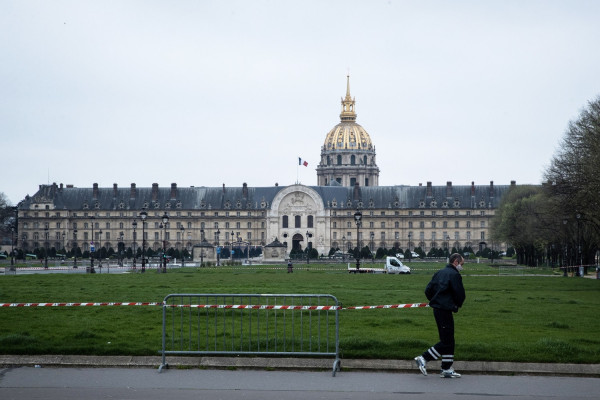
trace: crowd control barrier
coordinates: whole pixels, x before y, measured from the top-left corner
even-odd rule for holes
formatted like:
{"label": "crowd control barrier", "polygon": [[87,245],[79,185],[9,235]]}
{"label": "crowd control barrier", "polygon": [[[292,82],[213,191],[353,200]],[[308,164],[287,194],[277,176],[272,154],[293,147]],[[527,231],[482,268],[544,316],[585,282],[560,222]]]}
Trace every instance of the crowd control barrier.
{"label": "crowd control barrier", "polygon": [[335,357],[332,370],[333,377],[340,370],[339,347],[339,312],[341,308],[336,297],[326,294],[170,294],[163,300],[162,345],[162,362],[159,368],[159,372],[168,367],[166,355],[255,355]]}

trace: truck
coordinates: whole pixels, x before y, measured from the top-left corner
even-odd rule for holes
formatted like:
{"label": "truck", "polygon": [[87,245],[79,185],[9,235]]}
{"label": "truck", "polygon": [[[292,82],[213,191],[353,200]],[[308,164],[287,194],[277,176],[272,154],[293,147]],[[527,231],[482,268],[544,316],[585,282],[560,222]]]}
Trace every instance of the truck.
{"label": "truck", "polygon": [[398,258],[389,256],[385,258],[386,260],[384,268],[379,268],[361,267],[357,269],[354,265],[348,264],[348,273],[376,273],[399,274],[410,274],[411,272],[410,268],[402,263]]}

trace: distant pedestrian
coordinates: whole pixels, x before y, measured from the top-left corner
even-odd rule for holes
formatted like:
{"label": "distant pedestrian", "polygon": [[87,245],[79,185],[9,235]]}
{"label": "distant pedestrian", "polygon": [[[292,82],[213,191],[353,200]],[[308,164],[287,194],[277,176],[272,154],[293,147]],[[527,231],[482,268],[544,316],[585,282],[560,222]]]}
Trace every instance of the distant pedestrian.
{"label": "distant pedestrian", "polygon": [[291,258],[288,262],[287,268],[287,272],[289,273],[293,273],[293,265],[291,261]]}
{"label": "distant pedestrian", "polygon": [[419,356],[415,357],[415,361],[422,374],[427,376],[426,363],[441,358],[441,377],[448,378],[461,378],[460,374],[455,372],[453,368],[455,343],[454,334],[454,324],[453,313],[458,312],[466,297],[460,273],[463,267],[464,259],[460,254],[455,253],[450,256],[448,265],[434,274],[425,290],[425,294],[433,311],[438,330],[440,341]]}

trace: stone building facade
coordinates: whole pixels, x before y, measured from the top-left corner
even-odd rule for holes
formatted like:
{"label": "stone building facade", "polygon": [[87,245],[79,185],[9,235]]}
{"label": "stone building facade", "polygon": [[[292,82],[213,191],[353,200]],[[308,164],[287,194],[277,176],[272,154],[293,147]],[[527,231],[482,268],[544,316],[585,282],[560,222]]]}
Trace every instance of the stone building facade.
{"label": "stone building facade", "polygon": [[[341,122],[326,135],[317,172],[317,186],[292,185],[288,186],[250,187],[245,183],[237,187],[178,187],[175,182],[168,187],[138,187],[134,182],[128,187],[100,187],[95,182],[91,187],[81,188],[61,184],[40,185],[37,192],[21,201],[18,206],[18,247],[29,253],[36,248],[75,249],[89,251],[91,246],[118,249],[149,247],[157,251],[163,247],[189,250],[200,245],[210,259],[216,257],[218,246],[244,242],[248,246],[265,246],[275,243],[278,255],[282,246],[288,253],[294,248],[313,248],[326,256],[332,248],[347,249],[368,246],[372,249],[397,247],[403,249],[419,247],[428,252],[431,248],[480,248],[488,245],[490,222],[503,196],[511,185],[474,185],[455,186],[449,181],[445,185],[391,186],[379,186],[379,169],[376,164],[375,148],[367,131],[356,123],[355,101],[350,95],[348,77],[346,95],[342,100]],[[358,230],[354,220],[356,209],[362,212],[362,223]],[[142,210],[148,214],[143,225],[141,218]]]}

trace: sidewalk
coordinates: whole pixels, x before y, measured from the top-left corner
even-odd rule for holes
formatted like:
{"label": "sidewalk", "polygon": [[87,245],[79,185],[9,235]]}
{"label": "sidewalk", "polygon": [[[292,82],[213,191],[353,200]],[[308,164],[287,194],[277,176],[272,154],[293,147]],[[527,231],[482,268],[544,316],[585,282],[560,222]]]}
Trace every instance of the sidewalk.
{"label": "sidewalk", "polygon": [[[177,357],[173,356],[165,358],[170,368],[181,369],[201,368],[208,369],[251,369],[284,370],[332,370],[334,358],[278,358],[256,357]],[[81,356],[59,355],[0,355],[0,367],[28,366],[53,367],[67,367],[80,368],[84,367],[101,368],[159,368],[162,358],[159,356]],[[475,361],[467,362],[455,361],[454,366],[457,371],[472,374],[519,375],[581,376],[600,377],[600,364],[565,364],[496,362],[488,361]],[[418,372],[413,360],[341,359],[341,371],[400,372]],[[431,370],[437,369],[440,363],[431,363]]]}

